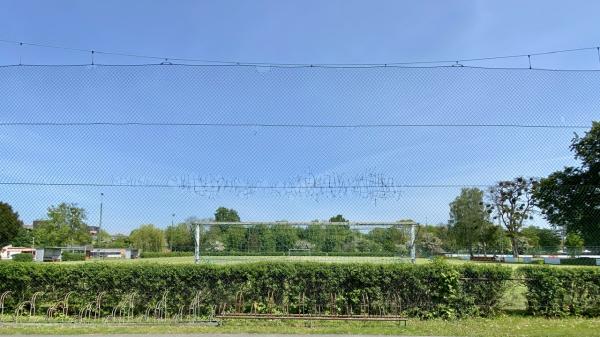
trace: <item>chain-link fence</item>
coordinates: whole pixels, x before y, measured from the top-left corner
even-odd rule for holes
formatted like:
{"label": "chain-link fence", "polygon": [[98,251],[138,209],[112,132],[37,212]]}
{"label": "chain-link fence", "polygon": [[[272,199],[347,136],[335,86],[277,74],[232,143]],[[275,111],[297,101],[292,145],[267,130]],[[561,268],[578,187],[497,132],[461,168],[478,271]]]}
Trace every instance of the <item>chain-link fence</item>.
{"label": "chain-link fence", "polygon": [[[395,67],[349,68],[161,65],[133,66],[17,66],[0,68],[0,199],[16,212],[24,230],[3,233],[2,245],[25,248],[84,246],[142,249],[145,253],[194,252],[193,222],[231,221],[216,214],[222,206],[237,213],[235,220],[252,224],[203,225],[200,248],[203,255],[349,256],[410,257],[410,235],[398,219],[409,219],[418,224],[414,246],[418,257],[445,255],[459,258],[583,256],[599,254],[600,235],[597,126],[591,127],[600,106],[600,77],[593,71],[552,71],[456,67],[406,68]],[[369,226],[352,225],[361,221],[376,223]]]}

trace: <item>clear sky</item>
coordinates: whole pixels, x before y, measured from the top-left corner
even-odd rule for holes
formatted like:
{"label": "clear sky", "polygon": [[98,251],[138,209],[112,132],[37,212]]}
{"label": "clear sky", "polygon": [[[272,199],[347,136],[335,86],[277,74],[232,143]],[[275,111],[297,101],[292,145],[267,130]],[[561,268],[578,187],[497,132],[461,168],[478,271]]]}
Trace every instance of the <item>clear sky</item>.
{"label": "clear sky", "polygon": [[[591,1],[456,1],[176,1],[3,1],[0,5],[0,39],[42,43],[79,48],[165,56],[255,62],[310,63],[383,63],[480,57],[595,46],[600,45],[599,5]],[[600,73],[459,69],[302,69],[156,66],[148,67],[24,67],[0,68],[0,122],[67,121],[270,123],[376,124],[381,123],[517,123],[567,125],[588,125],[600,115]],[[401,184],[487,184],[519,175],[541,176],[575,163],[568,148],[575,129],[425,128],[343,129],[302,129],[162,127],[0,127],[0,181],[176,183],[195,177],[275,184],[293,183],[297,177],[342,175],[348,178],[376,172]],[[218,206],[237,208],[243,220],[322,220],[339,213],[354,221],[412,219],[435,224],[447,221],[448,205],[460,188],[404,188],[397,197],[375,200],[354,195],[312,197],[258,192],[246,196],[226,191],[209,196],[183,189],[0,186],[0,200],[11,203],[27,223],[44,216],[48,205],[73,201],[88,210],[90,224],[98,223],[99,193],[105,193],[104,225],[110,232],[127,232],[142,223],[154,223],[162,227],[190,216],[209,218]],[[0,43],[0,64],[89,64],[89,54]],[[572,69],[600,69],[596,51],[533,57],[533,67]],[[526,58],[468,63],[475,66],[527,67]],[[97,54],[95,62],[107,64],[135,64],[148,61]]]}

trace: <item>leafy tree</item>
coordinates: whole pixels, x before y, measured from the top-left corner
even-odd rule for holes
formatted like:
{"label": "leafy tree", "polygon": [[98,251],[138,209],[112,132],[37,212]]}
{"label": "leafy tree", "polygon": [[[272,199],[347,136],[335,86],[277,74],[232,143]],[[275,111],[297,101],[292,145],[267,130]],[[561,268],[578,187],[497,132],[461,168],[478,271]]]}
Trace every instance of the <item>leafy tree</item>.
{"label": "leafy tree", "polygon": [[132,231],[129,237],[132,243],[133,247],[140,249],[147,252],[161,252],[165,244],[165,239],[163,230],[156,227],[152,224],[145,224],[136,229]]}
{"label": "leafy tree", "polygon": [[20,230],[23,226],[23,224],[19,217],[18,213],[13,211],[12,207],[8,203],[0,202],[0,248],[8,244],[18,235]]}
{"label": "leafy tree", "polygon": [[187,220],[186,222],[168,226],[165,231],[165,236],[167,243],[168,247],[173,251],[192,251],[194,247],[194,231],[193,224]]}
{"label": "leafy tree", "polygon": [[271,229],[273,231],[273,235],[275,243],[275,247],[276,251],[286,252],[291,248],[293,248],[295,243],[297,242],[299,238],[297,230],[292,225],[282,223],[273,225]]}
{"label": "leafy tree", "polygon": [[87,216],[85,210],[72,203],[62,203],[57,206],[51,206],[48,210],[47,215],[48,219],[41,221],[39,225],[34,229],[34,236],[41,246],[55,246],[78,245],[82,245],[91,243],[91,238],[86,221]]}
{"label": "leafy tree", "polygon": [[334,216],[329,219],[329,222],[349,222],[342,216],[344,215],[339,214],[335,216]]}
{"label": "leafy tree", "polygon": [[25,227],[20,227],[19,232],[18,230],[17,236],[12,239],[11,244],[16,247],[31,247],[33,244],[33,239],[32,230],[24,228]]}
{"label": "leafy tree", "polygon": [[600,122],[594,122],[591,129],[582,137],[576,135],[573,139],[570,148],[575,154],[575,158],[581,161],[581,167],[567,167],[563,170],[555,172],[540,181],[539,187],[534,194],[538,205],[549,222],[556,225],[565,227],[567,233],[579,233],[588,246],[600,247],[600,194],[598,190],[600,183]]}
{"label": "leafy tree", "polygon": [[526,179],[522,177],[518,177],[513,180],[507,181],[502,181],[490,188],[490,202],[487,206],[489,213],[495,213],[494,219],[499,219],[506,229],[507,235],[511,241],[513,257],[518,257],[519,253],[519,239],[521,230],[526,220],[531,218],[533,213],[535,204],[533,197],[533,193],[539,183],[534,178]]}
{"label": "leafy tree", "polygon": [[454,201],[450,203],[450,230],[453,234],[457,243],[461,246],[468,249],[471,256],[473,256],[473,246],[482,241],[483,233],[486,226],[489,222],[489,215],[483,202],[484,192],[477,188],[463,188],[459,196],[456,197]]}
{"label": "leafy tree", "polygon": [[557,252],[559,250],[561,241],[560,236],[554,230],[547,228],[541,228],[533,226],[522,229],[522,235],[527,239],[529,244],[538,252],[553,253]]}
{"label": "leafy tree", "polygon": [[572,232],[568,234],[567,235],[565,239],[565,245],[567,249],[567,252],[573,257],[582,253],[584,246],[584,240],[579,234]]}
{"label": "leafy tree", "polygon": [[215,215],[215,221],[218,222],[240,222],[240,218],[236,210],[223,207],[220,207],[216,210]]}

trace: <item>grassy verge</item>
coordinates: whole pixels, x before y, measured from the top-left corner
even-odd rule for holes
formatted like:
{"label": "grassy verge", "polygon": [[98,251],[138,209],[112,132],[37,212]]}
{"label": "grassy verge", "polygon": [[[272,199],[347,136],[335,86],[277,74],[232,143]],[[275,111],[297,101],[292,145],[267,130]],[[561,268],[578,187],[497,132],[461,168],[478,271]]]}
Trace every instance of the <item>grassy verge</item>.
{"label": "grassy verge", "polygon": [[167,334],[188,333],[275,333],[298,334],[364,334],[407,335],[452,336],[600,336],[600,319],[569,318],[563,319],[547,319],[536,317],[524,317],[516,315],[509,315],[493,318],[479,318],[449,321],[439,320],[430,320],[426,321],[410,320],[406,327],[391,322],[313,322],[291,321],[226,321],[219,327],[191,325],[127,325],[93,324],[81,325],[73,324],[51,325],[0,324],[0,334],[102,334],[145,333]]}

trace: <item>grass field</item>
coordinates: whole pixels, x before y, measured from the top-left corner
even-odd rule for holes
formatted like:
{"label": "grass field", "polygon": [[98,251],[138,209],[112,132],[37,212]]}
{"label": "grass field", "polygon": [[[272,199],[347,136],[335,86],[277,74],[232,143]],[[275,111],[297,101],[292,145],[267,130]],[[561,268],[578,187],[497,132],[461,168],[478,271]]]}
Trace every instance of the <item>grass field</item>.
{"label": "grass field", "polygon": [[175,324],[147,325],[76,324],[62,324],[58,325],[40,324],[36,325],[24,324],[0,324],[0,334],[102,334],[145,333],[169,334],[186,333],[271,333],[302,334],[369,334],[402,335],[457,336],[600,336],[600,319],[569,318],[557,319],[548,319],[536,317],[524,317],[517,315],[506,315],[493,318],[478,318],[448,321],[442,320],[410,320],[406,327],[391,322],[312,322],[290,321],[226,321],[220,326],[179,325]]}

